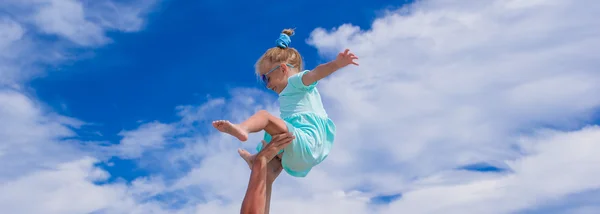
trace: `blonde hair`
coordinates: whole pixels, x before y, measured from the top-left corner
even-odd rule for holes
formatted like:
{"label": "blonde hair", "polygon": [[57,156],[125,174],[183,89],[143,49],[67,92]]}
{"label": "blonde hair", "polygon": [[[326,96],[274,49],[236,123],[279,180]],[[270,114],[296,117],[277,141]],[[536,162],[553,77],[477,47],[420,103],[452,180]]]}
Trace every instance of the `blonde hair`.
{"label": "blonde hair", "polygon": [[[257,76],[261,76],[261,70],[271,69],[264,66],[266,66],[275,64],[280,63],[286,63],[292,65],[299,70],[303,70],[303,65],[302,58],[300,54],[296,49],[288,47],[283,48],[283,47],[276,46],[267,50],[258,60],[255,65],[255,71]],[[293,29],[284,29],[281,33],[286,35],[291,36],[295,33]]]}

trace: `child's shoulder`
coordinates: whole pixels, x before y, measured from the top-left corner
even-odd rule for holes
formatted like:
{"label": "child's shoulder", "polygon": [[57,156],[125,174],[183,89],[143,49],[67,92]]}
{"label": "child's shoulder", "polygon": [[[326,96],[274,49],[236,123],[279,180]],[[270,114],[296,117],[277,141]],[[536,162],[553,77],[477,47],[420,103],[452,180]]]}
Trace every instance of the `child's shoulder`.
{"label": "child's shoulder", "polygon": [[309,70],[303,70],[305,71],[298,72],[298,73],[291,76],[288,80],[289,85],[290,85],[295,89],[302,91],[306,91],[305,92],[313,89],[317,89],[315,87],[317,84],[317,82],[313,82],[315,83],[309,85],[305,85],[302,79],[302,77],[307,73],[311,71]]}
{"label": "child's shoulder", "polygon": [[303,77],[302,76],[309,72],[311,71],[309,70],[304,70],[302,71],[301,71],[291,76]]}

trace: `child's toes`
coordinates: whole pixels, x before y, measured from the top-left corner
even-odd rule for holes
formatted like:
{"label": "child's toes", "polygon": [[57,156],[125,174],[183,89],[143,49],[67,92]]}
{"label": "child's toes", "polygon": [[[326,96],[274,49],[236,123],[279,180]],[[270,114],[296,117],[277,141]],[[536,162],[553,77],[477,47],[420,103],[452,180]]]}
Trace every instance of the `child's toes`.
{"label": "child's toes", "polygon": [[213,121],[213,127],[214,127],[220,131],[225,131],[226,126],[225,128],[226,121],[224,120],[216,120],[218,121]]}

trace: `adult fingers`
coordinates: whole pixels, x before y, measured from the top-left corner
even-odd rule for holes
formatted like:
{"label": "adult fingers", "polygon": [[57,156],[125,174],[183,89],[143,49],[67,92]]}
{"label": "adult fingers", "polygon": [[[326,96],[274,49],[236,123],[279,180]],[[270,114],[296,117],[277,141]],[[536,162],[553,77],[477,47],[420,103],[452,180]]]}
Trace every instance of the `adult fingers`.
{"label": "adult fingers", "polygon": [[271,143],[280,143],[285,141],[289,141],[290,138],[294,136],[291,133],[287,132],[288,133],[284,133],[273,136]]}
{"label": "adult fingers", "polygon": [[288,132],[284,132],[286,133],[283,133],[272,136],[272,138],[271,142],[280,140],[281,139],[291,135],[292,134]]}
{"label": "adult fingers", "polygon": [[286,147],[291,143],[294,138],[293,136],[289,136],[291,137],[284,138],[277,141],[271,141],[265,148],[265,150],[276,151],[278,152]]}
{"label": "adult fingers", "polygon": [[293,139],[293,137],[287,140],[283,140],[277,143],[275,143],[273,144],[275,148],[278,148],[276,149],[281,150],[288,146],[288,145],[292,143]]}
{"label": "adult fingers", "polygon": [[282,136],[284,137],[280,138],[276,141],[272,141],[271,144],[276,147],[284,147],[286,146],[293,141],[294,138],[295,140],[295,136],[291,135]]}

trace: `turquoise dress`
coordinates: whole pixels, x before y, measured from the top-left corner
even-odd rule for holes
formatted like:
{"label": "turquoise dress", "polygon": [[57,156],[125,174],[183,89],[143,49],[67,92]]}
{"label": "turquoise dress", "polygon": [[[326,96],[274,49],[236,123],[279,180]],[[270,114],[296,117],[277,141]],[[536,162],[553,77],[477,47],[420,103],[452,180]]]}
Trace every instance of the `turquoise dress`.
{"label": "turquoise dress", "polygon": [[[292,143],[283,149],[282,164],[285,171],[289,174],[296,177],[305,177],[310,171],[315,166],[322,162],[328,155],[333,145],[336,128],[334,123],[328,116],[323,106],[321,97],[316,87],[317,82],[307,86],[302,83],[302,76],[310,71],[306,70],[288,78],[288,84],[280,94],[278,100],[280,104],[280,117],[285,121],[288,131],[292,133],[295,137]],[[269,143],[272,136],[265,132],[264,140]],[[257,147],[257,151],[262,150],[262,145],[260,142]]]}

